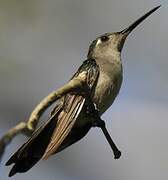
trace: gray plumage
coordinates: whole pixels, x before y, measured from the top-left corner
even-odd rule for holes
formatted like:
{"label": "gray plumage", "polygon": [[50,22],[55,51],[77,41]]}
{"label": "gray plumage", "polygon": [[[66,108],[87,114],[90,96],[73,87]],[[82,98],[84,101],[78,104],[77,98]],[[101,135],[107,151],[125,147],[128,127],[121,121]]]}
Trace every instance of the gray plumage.
{"label": "gray plumage", "polygon": [[20,173],[25,172],[35,165],[40,159],[47,159],[51,155],[63,150],[64,149],[79,140],[86,135],[89,130],[93,125],[95,118],[92,111],[93,107],[93,103],[91,106],[90,99],[94,103],[99,111],[100,116],[109,108],[114,101],[119,92],[122,82],[123,72],[122,68],[121,53],[124,43],[127,37],[132,30],[146,18],[160,7],[160,5],[147,13],[132,24],[127,28],[120,32],[112,33],[107,33],[101,36],[94,40],[90,46],[87,59],[78,70],[72,78],[79,77],[84,78],[86,83],[90,90],[90,94],[70,93],[61,98],[60,103],[56,106],[52,112],[49,120],[37,130],[35,131],[30,139],[10,158],[6,164],[7,165],[14,163],[14,165],[10,172],[9,176],[15,175],[18,171]]}

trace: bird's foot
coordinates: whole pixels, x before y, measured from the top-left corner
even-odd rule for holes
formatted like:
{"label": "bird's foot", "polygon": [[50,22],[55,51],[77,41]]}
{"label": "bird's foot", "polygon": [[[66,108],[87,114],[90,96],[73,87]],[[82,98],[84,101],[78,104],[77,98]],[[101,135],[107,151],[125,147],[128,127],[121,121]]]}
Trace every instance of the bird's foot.
{"label": "bird's foot", "polygon": [[104,132],[103,133],[105,136],[112,150],[114,155],[114,159],[119,159],[121,155],[121,152],[117,147],[113,141],[109,133],[108,132],[107,128],[106,130],[105,122],[100,118],[98,119],[94,122],[93,121],[93,125],[91,126],[96,127],[102,128],[100,129]]}
{"label": "bird's foot", "polygon": [[98,120],[97,118],[97,120],[93,122],[92,127],[99,127],[100,128],[105,127],[105,122],[99,118]]}

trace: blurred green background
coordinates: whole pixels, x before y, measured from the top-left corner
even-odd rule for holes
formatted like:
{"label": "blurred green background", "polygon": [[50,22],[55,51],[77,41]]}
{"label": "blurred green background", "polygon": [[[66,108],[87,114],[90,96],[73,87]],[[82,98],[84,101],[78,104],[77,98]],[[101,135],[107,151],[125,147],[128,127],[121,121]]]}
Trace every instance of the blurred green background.
{"label": "blurred green background", "polygon": [[[90,43],[98,36],[106,32],[119,31],[126,27],[135,20],[155,6],[162,4],[162,7],[137,28],[129,37],[122,52],[122,57],[124,68],[124,80],[120,94],[111,108],[102,117],[107,120],[107,126],[116,143],[122,151],[122,156],[120,160],[114,160],[112,152],[100,130],[96,128],[91,130],[84,139],[46,161],[41,161],[33,168],[28,172],[24,174],[18,174],[11,179],[16,180],[27,180],[31,179],[42,180],[53,180],[57,179],[62,180],[132,180],[168,180],[168,175],[167,171],[168,163],[168,144],[167,140],[168,132],[168,65],[167,50],[168,38],[167,34],[168,30],[168,1],[140,0],[128,0],[124,1],[120,0],[47,0],[0,0],[0,135],[13,126],[22,120],[26,120],[35,105],[45,96],[62,85],[67,81],[86,58],[87,51]],[[0,180],[7,180],[10,167],[3,166],[10,156],[27,138],[19,135],[8,147],[0,167]],[[49,111],[46,112],[42,120],[46,120]]]}

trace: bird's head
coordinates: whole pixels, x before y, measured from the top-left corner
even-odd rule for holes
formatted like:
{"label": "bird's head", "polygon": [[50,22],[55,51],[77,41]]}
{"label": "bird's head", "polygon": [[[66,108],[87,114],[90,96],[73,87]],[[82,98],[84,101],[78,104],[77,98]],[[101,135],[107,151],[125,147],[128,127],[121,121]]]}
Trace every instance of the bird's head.
{"label": "bird's head", "polygon": [[119,53],[121,52],[125,41],[127,37],[132,31],[134,29],[144,20],[161,6],[158,6],[154,8],[141,17],[129,26],[123,30],[119,32],[107,33],[99,37],[95,40],[94,40],[90,46],[88,54],[88,57],[95,58],[105,56],[109,56],[112,54]]}

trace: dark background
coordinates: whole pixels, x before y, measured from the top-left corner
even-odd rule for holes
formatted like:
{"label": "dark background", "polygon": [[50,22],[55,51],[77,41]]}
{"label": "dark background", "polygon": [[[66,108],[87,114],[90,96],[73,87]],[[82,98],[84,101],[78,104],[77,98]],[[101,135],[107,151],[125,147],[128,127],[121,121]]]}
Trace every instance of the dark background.
{"label": "dark background", "polygon": [[[63,85],[67,81],[86,58],[87,51],[90,43],[98,36],[106,32],[119,31],[126,27],[135,20],[155,6],[162,4],[162,7],[138,27],[129,37],[125,45],[122,53],[122,57],[124,68],[124,80],[120,94],[113,105],[103,116],[107,121],[107,126],[116,143],[122,151],[122,156],[120,160],[114,160],[112,152],[104,137],[99,129],[92,129],[84,139],[62,152],[46,161],[39,162],[35,167],[25,174],[18,174],[11,179],[16,180],[53,180],[57,179],[62,180],[113,180],[168,180],[168,175],[167,171],[168,163],[168,118],[168,60],[167,55],[168,45],[168,23],[167,19],[168,15],[168,5],[167,1],[141,0],[82,0],[0,0],[0,135],[22,120],[26,120],[35,105],[45,96],[52,91]],[[4,164],[10,156],[27,138],[20,135],[8,147],[0,167],[0,180],[7,180],[10,167],[5,167]],[[42,119],[47,119],[47,112]]]}

